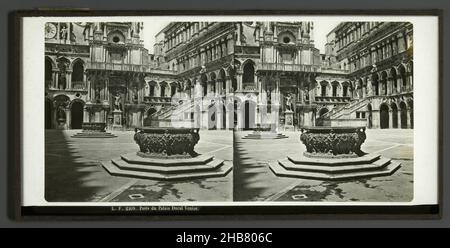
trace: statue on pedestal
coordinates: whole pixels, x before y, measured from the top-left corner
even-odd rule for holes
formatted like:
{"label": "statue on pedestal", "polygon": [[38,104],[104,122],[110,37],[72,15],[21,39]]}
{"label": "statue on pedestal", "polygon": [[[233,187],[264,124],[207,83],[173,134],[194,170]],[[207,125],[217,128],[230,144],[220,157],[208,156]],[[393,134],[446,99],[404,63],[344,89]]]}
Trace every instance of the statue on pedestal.
{"label": "statue on pedestal", "polygon": [[115,101],[114,102],[114,110],[122,110],[121,98],[120,93],[116,93],[116,95],[114,97]]}
{"label": "statue on pedestal", "polygon": [[290,93],[285,97],[285,111],[293,111],[293,108],[292,97]]}

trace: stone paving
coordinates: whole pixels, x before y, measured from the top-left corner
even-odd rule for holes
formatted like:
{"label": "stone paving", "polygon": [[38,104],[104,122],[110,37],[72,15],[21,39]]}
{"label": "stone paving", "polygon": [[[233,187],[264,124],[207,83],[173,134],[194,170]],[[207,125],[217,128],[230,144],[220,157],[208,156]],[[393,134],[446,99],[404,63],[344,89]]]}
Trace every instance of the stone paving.
{"label": "stone paving", "polygon": [[46,140],[45,197],[48,202],[99,202],[103,201],[122,202],[147,202],[202,201],[206,202],[217,201],[276,201],[381,201],[396,202],[411,201],[413,197],[413,130],[366,130],[367,138],[362,147],[364,152],[377,153],[401,162],[403,166],[391,176],[357,180],[327,182],[327,181],[301,179],[275,176],[268,166],[268,161],[273,161],[304,152],[304,147],[299,140],[300,132],[282,132],[289,138],[272,140],[247,140],[241,138],[252,131],[238,131],[234,133],[235,146],[233,148],[233,131],[200,131],[201,138],[195,150],[202,154],[209,154],[228,161],[234,160],[234,168],[227,176],[220,178],[174,181],[160,181],[111,176],[102,167],[100,162],[116,158],[125,153],[136,152],[138,148],[133,139],[133,131],[113,131],[119,137],[110,139],[70,138],[80,130],[59,131],[55,130],[46,130]]}
{"label": "stone paving", "polygon": [[363,151],[370,153],[377,153],[401,162],[403,166],[391,176],[381,177],[376,177],[368,179],[329,182],[325,181],[301,179],[275,176],[269,168],[267,161],[272,161],[284,158],[287,155],[303,154],[304,146],[299,140],[300,132],[282,132],[290,138],[279,140],[250,140],[242,139],[248,132],[235,132],[235,159],[241,162],[235,161],[234,176],[234,201],[369,201],[376,201],[399,202],[411,201],[413,197],[413,130],[390,130],[384,129],[382,130],[366,130],[367,138],[362,147]]}
{"label": "stone paving", "polygon": [[[138,152],[138,147],[133,139],[134,131],[113,131],[117,138],[100,139],[92,138],[71,138],[70,136],[81,130],[74,130],[61,131],[56,130],[46,130],[46,141],[45,196],[47,201],[54,202],[117,201],[129,202],[146,201],[150,202],[159,201],[232,201],[232,172],[225,177],[184,181],[162,181],[138,179],[110,176],[102,167],[100,162],[116,158],[125,153]],[[200,131],[200,140],[195,149],[199,154],[209,154],[228,161],[233,161],[233,150],[232,146],[233,136],[231,131]]]}

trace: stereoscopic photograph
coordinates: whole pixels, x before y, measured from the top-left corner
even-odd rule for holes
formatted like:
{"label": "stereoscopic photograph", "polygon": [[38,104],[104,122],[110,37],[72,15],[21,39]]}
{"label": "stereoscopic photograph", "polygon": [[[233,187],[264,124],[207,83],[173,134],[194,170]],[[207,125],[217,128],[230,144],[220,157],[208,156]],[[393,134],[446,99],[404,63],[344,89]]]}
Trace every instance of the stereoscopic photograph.
{"label": "stereoscopic photograph", "polygon": [[[28,22],[29,29],[24,29],[24,38],[37,33],[36,45],[23,48],[33,52],[34,57],[24,54],[28,70],[23,69],[24,96],[36,98],[25,105],[24,122],[30,121],[26,113],[38,116],[32,127],[37,144],[42,146],[39,159],[43,165],[24,166],[25,202],[48,204],[94,204],[109,206],[117,204],[178,204],[216,206],[288,205],[292,206],[329,204],[402,205],[437,202],[437,160],[425,149],[435,149],[432,140],[437,129],[437,101],[425,107],[424,101],[435,101],[425,95],[437,95],[437,72],[429,68],[437,65],[433,45],[428,51],[424,48],[428,38],[437,40],[437,35],[417,36],[418,31],[426,29],[427,22],[405,17],[316,17],[256,16],[198,17],[154,16],[150,17],[42,17],[32,25],[33,17]],[[430,32],[437,28],[429,24]],[[414,100],[420,108],[415,111]]]}
{"label": "stereoscopic photograph", "polygon": [[408,22],[256,22],[45,22],[45,37],[45,76],[45,199],[51,202],[79,201],[146,202],[173,201],[410,201],[413,196],[413,119],[413,25]]}

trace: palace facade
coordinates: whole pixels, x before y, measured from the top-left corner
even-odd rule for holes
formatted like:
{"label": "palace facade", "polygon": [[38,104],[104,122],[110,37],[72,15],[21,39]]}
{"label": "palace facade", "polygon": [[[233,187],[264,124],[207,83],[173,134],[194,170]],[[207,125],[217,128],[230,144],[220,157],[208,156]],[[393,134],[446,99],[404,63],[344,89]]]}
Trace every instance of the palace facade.
{"label": "palace facade", "polygon": [[86,122],[106,122],[110,128],[123,129],[146,126],[195,126],[207,129],[253,129],[258,127],[295,128],[303,126],[326,125],[366,125],[371,128],[413,128],[412,25],[408,23],[384,23],[364,22],[341,23],[327,35],[326,53],[322,55],[314,45],[313,22],[174,22],[167,25],[156,35],[153,53],[149,53],[142,42],[143,23],[107,23],[45,23],[45,127],[55,129],[78,129]]}

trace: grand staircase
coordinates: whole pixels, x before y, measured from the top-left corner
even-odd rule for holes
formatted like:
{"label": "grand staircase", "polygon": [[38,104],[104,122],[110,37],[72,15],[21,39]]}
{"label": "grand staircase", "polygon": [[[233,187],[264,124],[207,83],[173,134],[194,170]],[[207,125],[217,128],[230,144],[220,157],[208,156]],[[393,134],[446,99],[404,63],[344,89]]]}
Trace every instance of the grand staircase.
{"label": "grand staircase", "polygon": [[320,117],[323,119],[336,119],[348,117],[354,112],[360,109],[365,106],[369,103],[369,99],[368,98],[364,98],[362,99],[358,99],[351,102],[350,103],[340,107],[336,108],[328,112]]}
{"label": "grand staircase", "polygon": [[172,105],[168,106],[153,114],[152,114],[151,118],[155,120],[160,121],[177,120],[177,119],[181,120],[183,119],[183,115],[185,112],[189,112],[193,111],[193,109],[194,105],[192,100],[187,100],[189,101],[186,101],[181,105],[176,106]]}

